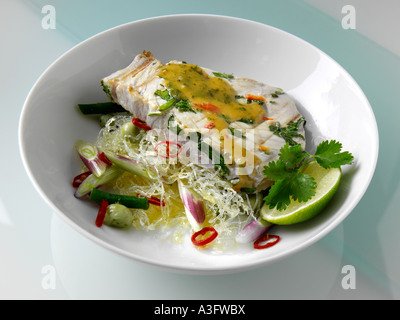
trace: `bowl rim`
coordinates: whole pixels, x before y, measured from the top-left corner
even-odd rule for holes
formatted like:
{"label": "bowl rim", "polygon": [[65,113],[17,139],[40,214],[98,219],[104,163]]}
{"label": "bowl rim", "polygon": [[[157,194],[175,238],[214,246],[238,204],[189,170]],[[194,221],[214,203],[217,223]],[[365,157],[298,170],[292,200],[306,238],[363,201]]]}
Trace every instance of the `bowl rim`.
{"label": "bowl rim", "polygon": [[[197,13],[184,13],[180,14],[169,14],[145,18],[128,22],[103,30],[76,44],[62,54],[47,67],[39,76],[30,90],[25,100],[20,114],[18,126],[18,138],[19,152],[26,172],[31,182],[41,197],[54,213],[74,229],[87,238],[107,249],[111,251],[132,259],[138,262],[150,265],[173,272],[195,274],[212,274],[231,273],[254,269],[280,260],[292,254],[302,250],[313,244],[325,236],[338,226],[354,209],[362,198],[367,190],[375,173],[379,155],[379,132],[375,116],[372,108],[366,96],[361,88],[349,72],[334,59],[323,51],[307,41],[286,31],[264,23],[243,18],[226,15]],[[66,56],[68,55],[78,47],[83,46],[87,43],[110,32],[125,28],[132,28],[137,24],[145,23],[167,19],[182,19],[187,17],[196,18],[209,18],[218,20],[223,19],[233,22],[253,24],[279,32],[308,46],[333,63],[343,74],[348,79],[355,84],[360,98],[367,107],[368,115],[372,121],[375,140],[371,147],[373,151],[373,156],[367,176],[357,197],[352,198],[350,205],[343,209],[340,215],[336,216],[332,221],[319,232],[310,237],[300,246],[285,250],[275,256],[246,263],[229,267],[219,268],[214,266],[197,268],[195,267],[181,266],[174,264],[170,261],[168,263],[155,261],[151,259],[128,252],[123,249],[111,244],[91,233],[82,226],[77,224],[60,210],[51,200],[43,190],[34,175],[24,148],[24,125],[27,110],[38,86],[46,74]]]}

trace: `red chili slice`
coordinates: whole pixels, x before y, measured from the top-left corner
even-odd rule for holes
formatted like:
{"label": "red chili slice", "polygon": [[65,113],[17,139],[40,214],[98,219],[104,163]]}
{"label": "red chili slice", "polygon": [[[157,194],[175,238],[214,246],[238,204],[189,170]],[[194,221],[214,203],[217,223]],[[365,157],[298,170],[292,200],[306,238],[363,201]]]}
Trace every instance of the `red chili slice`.
{"label": "red chili slice", "polygon": [[204,126],[204,128],[211,129],[213,129],[215,127],[215,123],[213,122],[208,122],[210,123],[206,123]]}
{"label": "red chili slice", "polygon": [[108,201],[103,199],[100,204],[100,205],[97,216],[95,221],[95,225],[100,228],[103,225],[107,210],[108,205],[109,205]]}
{"label": "red chili slice", "polygon": [[151,127],[150,127],[143,121],[138,118],[133,118],[132,121],[132,123],[136,126],[140,128],[149,131],[147,130],[151,130]]}
{"label": "red chili slice", "polygon": [[254,242],[254,248],[257,249],[263,249],[271,247],[280,241],[280,237],[278,235],[274,235],[266,234],[265,235],[261,237]]}
{"label": "red chili slice", "polygon": [[259,95],[247,94],[245,98],[248,100],[257,101],[264,101],[267,99],[264,97]]}
{"label": "red chili slice", "polygon": [[98,157],[99,159],[105,163],[110,166],[111,164],[112,166],[112,163],[107,157],[104,152],[101,152]]}
{"label": "red chili slice", "polygon": [[80,185],[91,173],[90,171],[86,171],[76,176],[73,180],[72,185],[74,188],[78,188]]}
{"label": "red chili slice", "polygon": [[270,117],[263,116],[263,121],[274,120],[274,118],[270,118]]}
{"label": "red chili slice", "polygon": [[199,104],[194,104],[194,107],[197,108],[207,111],[209,111],[215,113],[221,113],[221,109],[217,106],[214,105],[210,103],[203,103]]}
{"label": "red chili slice", "polygon": [[[194,233],[191,238],[192,243],[196,246],[203,246],[213,241],[218,235],[217,231],[212,227],[205,227],[199,231]],[[209,235],[205,238],[201,237],[204,236],[209,233]]]}
{"label": "red chili slice", "polygon": [[159,198],[152,196],[149,198],[148,199],[149,203],[159,206],[165,206],[165,201],[163,200],[162,202]]}
{"label": "red chili slice", "polygon": [[[149,203],[154,205],[161,206],[165,206],[165,202],[164,200],[162,201],[158,198],[154,196],[150,196],[152,197],[147,197]],[[137,193],[137,197],[145,197],[145,196],[138,194]]]}

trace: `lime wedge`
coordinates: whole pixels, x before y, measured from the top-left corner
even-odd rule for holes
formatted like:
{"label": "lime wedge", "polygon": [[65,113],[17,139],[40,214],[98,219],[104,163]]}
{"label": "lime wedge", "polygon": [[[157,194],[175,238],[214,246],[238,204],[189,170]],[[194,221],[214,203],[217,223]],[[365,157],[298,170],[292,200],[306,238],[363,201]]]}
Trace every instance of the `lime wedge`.
{"label": "lime wedge", "polygon": [[275,208],[271,209],[265,203],[262,208],[260,214],[263,219],[271,223],[279,225],[289,225],[305,221],[312,218],[322,211],[337,191],[341,177],[341,168],[335,168],[325,169],[316,162],[314,161],[306,166],[303,173],[313,176],[317,185],[315,194],[308,202],[300,202],[292,200],[288,207],[284,210],[280,211]]}

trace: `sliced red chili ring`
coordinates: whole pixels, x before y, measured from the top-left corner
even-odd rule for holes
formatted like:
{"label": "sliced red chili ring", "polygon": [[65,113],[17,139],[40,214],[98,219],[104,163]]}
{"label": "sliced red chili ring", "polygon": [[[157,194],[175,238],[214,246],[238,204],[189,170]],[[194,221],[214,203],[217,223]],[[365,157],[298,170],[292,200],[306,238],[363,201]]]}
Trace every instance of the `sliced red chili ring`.
{"label": "sliced red chili ring", "polygon": [[[191,238],[192,243],[196,246],[203,246],[213,241],[218,235],[217,231],[212,227],[205,227],[202,229],[194,233]],[[210,234],[207,237],[203,238],[206,234]]]}
{"label": "sliced red chili ring", "polygon": [[80,186],[80,184],[92,173],[89,171],[88,171],[81,173],[74,177],[72,184],[73,187],[76,188]]}
{"label": "sliced red chili ring", "polygon": [[[155,146],[155,150],[158,154],[160,156],[166,158],[170,158],[177,157],[181,151],[182,148],[181,145],[175,142],[169,141],[161,141]],[[166,155],[159,153],[158,149],[161,144],[166,144]],[[177,152],[171,155],[170,152],[171,146],[170,148],[171,143],[172,145],[176,145],[177,149],[178,149]]]}
{"label": "sliced red chili ring", "polygon": [[280,237],[277,235],[264,234],[266,235],[262,236],[259,238],[254,242],[254,248],[257,249],[263,249],[271,247],[280,241]]}
{"label": "sliced red chili ring", "polygon": [[149,131],[147,130],[151,130],[151,127],[149,126],[143,121],[138,118],[133,118],[132,121],[132,123],[136,126],[140,128]]}
{"label": "sliced red chili ring", "polygon": [[108,201],[103,199],[100,204],[100,205],[97,216],[95,221],[95,225],[100,228],[103,225],[105,217],[107,212],[107,208],[109,204]]}

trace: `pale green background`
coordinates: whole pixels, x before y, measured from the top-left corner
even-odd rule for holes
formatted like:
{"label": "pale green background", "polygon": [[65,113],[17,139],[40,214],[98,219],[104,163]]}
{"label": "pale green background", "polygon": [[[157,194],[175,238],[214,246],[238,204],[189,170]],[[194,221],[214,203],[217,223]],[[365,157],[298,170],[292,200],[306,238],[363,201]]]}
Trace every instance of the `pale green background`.
{"label": "pale green background", "polygon": [[[0,139],[1,146],[0,175],[0,298],[7,299],[256,299],[398,299],[400,295],[399,211],[400,203],[400,150],[398,140],[400,136],[400,109],[397,95],[400,91],[400,57],[356,30],[344,30],[335,15],[340,18],[341,14],[328,15],[307,2],[299,0],[228,0],[110,1],[0,0],[0,34],[1,38],[0,65],[1,114]],[[380,155],[374,178],[364,197],[348,218],[331,233],[317,243],[292,257],[264,268],[232,275],[212,276],[197,276],[173,274],[126,259],[97,246],[68,227],[54,215],[32,186],[22,165],[18,148],[18,122],[24,101],[30,89],[45,68],[64,52],[92,35],[118,25],[143,18],[176,13],[208,13],[233,16],[257,21],[277,27],[300,37],[321,49],[341,64],[357,81],[371,103],[378,124],[380,137]],[[385,40],[398,41],[397,30],[383,18],[367,21],[365,8],[357,7],[357,20],[360,24],[379,28],[384,31]],[[56,8],[56,30],[44,30],[41,26],[41,8],[48,3]],[[344,275],[341,271],[344,265],[353,265],[356,271],[356,290],[344,290],[341,282]],[[56,273],[55,288],[46,289],[44,281],[47,266]],[[392,10],[400,11],[397,5]]]}

